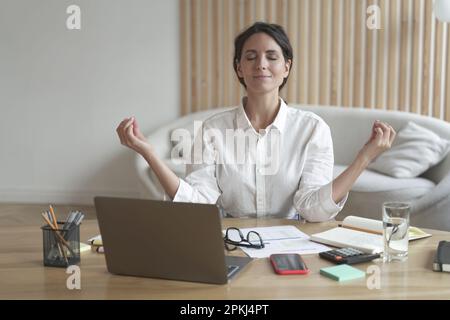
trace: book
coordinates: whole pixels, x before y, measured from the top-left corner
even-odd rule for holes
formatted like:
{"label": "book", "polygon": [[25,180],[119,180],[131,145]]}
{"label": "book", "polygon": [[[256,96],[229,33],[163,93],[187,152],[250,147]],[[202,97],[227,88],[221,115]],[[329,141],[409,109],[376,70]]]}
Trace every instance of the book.
{"label": "book", "polygon": [[88,239],[87,241],[90,245],[91,251],[99,253],[104,253],[104,249],[102,240],[101,235],[97,235]]}
{"label": "book", "polygon": [[440,241],[437,250],[434,263],[433,266],[433,270],[435,271],[450,272],[450,241]]}
{"label": "book", "polygon": [[[349,216],[345,218],[340,226],[320,233],[313,234],[310,240],[321,243],[337,247],[352,247],[367,253],[379,253],[383,252],[383,225],[382,221],[354,216]],[[416,227],[409,226],[409,240],[411,241],[420,239],[432,236],[431,235]]]}
{"label": "book", "polygon": [[91,246],[88,244],[87,244],[80,242],[80,253],[86,252],[91,250]]}
{"label": "book", "polygon": [[91,251],[98,253],[104,253],[104,247],[102,246],[91,246]]}
{"label": "book", "polygon": [[97,235],[97,236],[92,237],[87,240],[88,243],[93,246],[101,246],[103,245],[101,235]]}

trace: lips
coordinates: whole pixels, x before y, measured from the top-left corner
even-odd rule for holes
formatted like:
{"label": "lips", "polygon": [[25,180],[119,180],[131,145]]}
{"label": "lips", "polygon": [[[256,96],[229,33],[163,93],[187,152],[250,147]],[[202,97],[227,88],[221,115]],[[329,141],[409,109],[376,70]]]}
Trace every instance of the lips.
{"label": "lips", "polygon": [[254,76],[254,78],[259,79],[271,78],[271,76],[267,75],[256,75],[258,76]]}

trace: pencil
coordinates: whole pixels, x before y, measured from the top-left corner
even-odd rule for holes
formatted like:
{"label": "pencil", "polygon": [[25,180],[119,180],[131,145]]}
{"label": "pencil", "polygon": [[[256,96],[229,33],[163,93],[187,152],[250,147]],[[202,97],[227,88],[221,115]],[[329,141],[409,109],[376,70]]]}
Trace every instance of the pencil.
{"label": "pencil", "polygon": [[[48,217],[46,213],[42,212],[41,214],[44,219],[51,229],[54,230],[54,227],[52,223],[51,225],[51,222]],[[60,244],[58,240],[58,244],[57,244],[60,255],[63,255],[62,249]]]}
{"label": "pencil", "polygon": [[54,230],[55,229],[54,226],[50,221],[44,212],[41,213],[41,214],[44,219],[46,222],[51,228],[52,229]]}
{"label": "pencil", "polygon": [[67,246],[69,246],[68,242],[61,236],[59,232],[57,232],[58,230],[51,222],[48,218],[43,212],[42,215],[47,223],[52,229],[52,230],[56,231],[57,236],[58,236],[63,243]]}
{"label": "pencil", "polygon": [[57,221],[56,216],[53,209],[52,205],[48,206],[50,207],[50,212],[52,216],[55,228],[58,229]]}
{"label": "pencil", "polygon": [[[58,238],[57,241],[58,248],[60,252],[64,257],[66,263],[68,264],[68,261],[67,256],[64,250],[63,245],[61,242],[61,237],[57,231],[54,226],[47,217],[44,213],[41,213],[44,219],[50,227],[50,228],[54,230],[57,236],[59,236],[59,240]],[[70,248],[67,243],[65,245],[70,249]]]}

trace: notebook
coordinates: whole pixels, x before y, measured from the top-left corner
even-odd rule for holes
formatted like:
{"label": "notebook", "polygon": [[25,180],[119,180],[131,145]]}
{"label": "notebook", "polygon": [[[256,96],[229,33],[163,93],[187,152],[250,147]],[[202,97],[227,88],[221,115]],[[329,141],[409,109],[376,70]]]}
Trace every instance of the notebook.
{"label": "notebook", "polygon": [[440,241],[438,247],[436,254],[435,259],[433,266],[433,270],[436,271],[450,272],[450,241]]}
{"label": "notebook", "polygon": [[[352,247],[367,253],[381,253],[383,250],[383,240],[382,236],[383,232],[383,226],[382,221],[354,216],[348,216],[343,221],[341,226],[319,233],[313,234],[309,240],[337,247]],[[409,241],[430,237],[431,235],[416,227],[409,227]]]}
{"label": "notebook", "polygon": [[85,252],[91,251],[91,246],[87,244],[80,242],[80,253]]}
{"label": "notebook", "polygon": [[103,244],[102,240],[101,235],[97,235],[97,236],[92,237],[87,240],[88,243],[93,246],[102,246]]}

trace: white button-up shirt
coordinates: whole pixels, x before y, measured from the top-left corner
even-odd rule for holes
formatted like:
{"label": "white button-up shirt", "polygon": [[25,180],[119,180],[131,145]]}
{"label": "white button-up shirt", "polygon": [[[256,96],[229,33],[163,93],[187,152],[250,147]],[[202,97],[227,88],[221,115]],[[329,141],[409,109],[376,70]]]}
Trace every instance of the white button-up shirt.
{"label": "white button-up shirt", "polygon": [[[289,107],[280,98],[280,107],[274,122],[259,133],[254,130],[244,110],[244,105],[216,114],[204,121],[196,139],[201,145],[201,152],[195,152],[195,143],[192,148],[191,161],[186,168],[187,174],[185,180],[181,179],[173,201],[218,204],[227,215],[234,217],[304,218],[309,221],[325,221],[333,218],[342,209],[348,194],[337,205],[332,198],[332,187],[334,156],[330,128],[321,118],[313,113]],[[243,149],[239,142],[238,133],[245,133],[247,143]]]}

